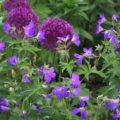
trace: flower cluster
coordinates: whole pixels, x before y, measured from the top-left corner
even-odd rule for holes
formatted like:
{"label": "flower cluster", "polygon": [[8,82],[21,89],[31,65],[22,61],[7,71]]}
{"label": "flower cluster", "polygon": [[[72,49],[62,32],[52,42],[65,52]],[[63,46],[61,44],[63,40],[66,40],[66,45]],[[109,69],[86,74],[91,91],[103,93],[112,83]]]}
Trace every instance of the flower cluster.
{"label": "flower cluster", "polygon": [[100,19],[98,21],[96,32],[96,34],[99,34],[103,29],[101,25],[106,21],[105,16],[104,18],[104,14],[100,14],[99,18],[100,17]]}
{"label": "flower cluster", "polygon": [[[58,18],[49,18],[47,19],[43,22],[43,23],[41,27],[41,29],[44,33],[45,35],[45,39],[41,40],[39,40],[41,45],[48,49],[52,50],[53,52],[57,46],[57,41],[58,41],[57,37],[65,37],[69,35],[71,39],[74,33],[74,31],[71,25],[66,21],[62,19]],[[70,39],[69,40],[70,42]]]}
{"label": "flower cluster", "polygon": [[112,119],[113,120],[118,120],[120,116],[120,112],[119,107],[120,99],[119,98],[113,99],[106,97],[101,96],[99,97],[98,97],[102,103],[102,104],[106,109],[110,111]]}
{"label": "flower cluster", "polygon": [[[39,27],[39,19],[38,17],[33,11],[27,2],[23,1],[19,1],[19,0],[17,2],[15,1],[12,2],[12,0],[10,6],[12,7],[8,13],[7,19],[5,23],[4,24],[3,31],[8,34],[12,36],[14,38],[22,38],[26,36],[25,31],[26,33],[26,28],[24,32],[24,28],[30,24],[31,24],[31,20],[33,22],[32,29],[33,33],[32,31],[32,37],[36,35],[38,31]],[[16,6],[18,7],[13,7]]]}
{"label": "flower cluster", "polygon": [[56,73],[54,72],[54,68],[53,67],[49,68],[47,67],[49,66],[43,66],[39,67],[39,74],[40,76],[44,76],[44,80],[49,83],[49,81],[50,83],[52,79],[56,77]]}
{"label": "flower cluster", "polygon": [[30,5],[28,4],[27,0],[5,0],[3,6],[4,10],[8,11],[8,12],[15,8],[19,7],[20,6],[25,7],[29,9],[31,9]]}

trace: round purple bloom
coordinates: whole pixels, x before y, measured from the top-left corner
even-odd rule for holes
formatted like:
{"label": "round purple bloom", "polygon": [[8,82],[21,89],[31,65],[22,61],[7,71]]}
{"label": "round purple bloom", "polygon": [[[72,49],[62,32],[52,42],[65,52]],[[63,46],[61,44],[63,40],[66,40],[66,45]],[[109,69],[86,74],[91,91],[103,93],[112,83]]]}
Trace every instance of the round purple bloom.
{"label": "round purple bloom", "polygon": [[4,51],[5,47],[5,43],[2,41],[0,41],[0,52]]}
{"label": "round purple bloom", "polygon": [[4,11],[5,10],[8,12],[15,8],[16,8],[20,6],[28,8],[26,9],[31,9],[30,5],[28,4],[27,0],[5,0],[3,4]]}
{"label": "round purple bloom", "polygon": [[[40,42],[40,44],[46,48],[47,49],[51,49],[49,50],[55,51],[56,47],[57,47],[57,43],[58,39],[57,37],[65,37],[69,35],[71,39],[74,33],[73,27],[66,21],[62,19],[58,18],[48,18],[48,19],[44,21],[41,27],[41,29],[45,34],[45,39]],[[70,38],[69,41],[71,40]]]}
{"label": "round purple bloom", "polygon": [[8,61],[8,65],[9,64],[13,66],[16,66],[17,62],[18,64],[19,58],[15,55],[11,57],[10,57]]}
{"label": "round purple bloom", "polygon": [[78,74],[73,73],[71,77],[70,84],[73,88],[78,87],[81,83],[80,78]]}
{"label": "round purple bloom", "polygon": [[20,6],[17,8],[15,8],[10,11],[7,17],[6,23],[10,25],[10,28],[9,33],[12,37],[17,38],[17,37],[22,38],[25,36],[24,29],[25,27],[29,25],[31,21],[34,23],[34,28],[33,28],[35,32],[35,35],[38,31],[39,27],[39,19],[34,12],[30,9],[25,8],[25,7]]}
{"label": "round purple bloom", "polygon": [[54,94],[58,97],[56,98],[60,100],[64,97],[67,97],[69,93],[68,94],[67,88],[63,86],[64,87],[58,86],[56,86],[53,91],[53,95]]}

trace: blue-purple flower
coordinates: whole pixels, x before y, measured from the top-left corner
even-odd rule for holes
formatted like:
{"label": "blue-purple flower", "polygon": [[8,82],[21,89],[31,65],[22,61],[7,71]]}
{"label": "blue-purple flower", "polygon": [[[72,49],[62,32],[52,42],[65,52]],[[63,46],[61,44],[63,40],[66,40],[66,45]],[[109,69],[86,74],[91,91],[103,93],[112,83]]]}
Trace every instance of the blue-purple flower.
{"label": "blue-purple flower", "polygon": [[76,53],[75,52],[74,57],[77,58],[77,62],[75,62],[79,65],[81,65],[83,60],[83,56]]}
{"label": "blue-purple flower", "polygon": [[85,103],[89,100],[89,96],[84,96],[80,97],[80,105],[81,107],[85,107]]}
{"label": "blue-purple flower", "polygon": [[45,33],[40,29],[38,33],[38,41],[39,43],[42,42],[43,39],[44,41],[45,37]]}
{"label": "blue-purple flower", "polygon": [[96,34],[99,34],[103,29],[101,25],[99,23],[96,28]]}
{"label": "blue-purple flower", "polygon": [[4,112],[3,113],[8,111],[9,107],[8,109],[8,100],[3,98],[0,98],[0,112]]}
{"label": "blue-purple flower", "polygon": [[76,88],[74,87],[78,87],[81,83],[79,75],[75,73],[74,72],[71,76],[70,83],[71,87]]}
{"label": "blue-purple flower", "polygon": [[16,66],[19,61],[19,58],[15,55],[11,57],[10,57],[8,61],[8,65],[9,64],[13,66]]}
{"label": "blue-purple flower", "polygon": [[10,26],[7,22],[3,24],[3,32],[6,32],[4,33],[9,34],[10,28]]}
{"label": "blue-purple flower", "polygon": [[93,58],[93,49],[92,48],[86,49],[88,48],[84,48],[83,51],[84,52],[83,55],[85,57]]}
{"label": "blue-purple flower", "polygon": [[28,83],[32,82],[31,81],[31,80],[28,79],[27,75],[23,74],[22,73],[22,78],[23,82]]}
{"label": "blue-purple flower", "polygon": [[118,92],[120,92],[120,86],[117,87]]}
{"label": "blue-purple flower", "polygon": [[44,80],[47,82],[51,82],[52,79],[56,77],[56,74],[53,67],[49,68],[44,68],[46,67],[43,66],[39,67],[39,72],[38,72],[40,76],[44,76]]}
{"label": "blue-purple flower", "polygon": [[0,41],[0,52],[4,51],[5,47],[5,43],[2,41]]}
{"label": "blue-purple flower", "polygon": [[74,34],[72,38],[72,41],[75,45],[79,47],[80,43],[79,35],[75,34]]}
{"label": "blue-purple flower", "polygon": [[84,107],[80,107],[82,108],[75,108],[70,112],[74,115],[75,115],[79,113],[81,113],[81,120],[86,120],[87,118],[87,113]]}
{"label": "blue-purple flower", "polygon": [[32,19],[28,25],[24,27],[24,32],[26,37],[30,38],[34,37],[35,33],[34,26],[34,21],[33,23]]}
{"label": "blue-purple flower", "polygon": [[72,96],[75,97],[79,97],[80,95],[81,90],[82,92],[81,88],[73,88],[72,91]]}
{"label": "blue-purple flower", "polygon": [[98,23],[99,25],[103,24],[106,20],[104,14],[100,14],[99,17]]}
{"label": "blue-purple flower", "polygon": [[53,90],[52,94],[53,93],[55,96],[56,94],[57,99],[61,100],[63,98],[68,96],[69,94],[69,93],[66,87],[64,86],[56,86]]}
{"label": "blue-purple flower", "polygon": [[120,17],[119,15],[115,13],[115,14],[112,15],[112,19],[117,22]]}
{"label": "blue-purple flower", "polygon": [[33,110],[36,112],[40,112],[40,108],[37,104],[33,104]]}

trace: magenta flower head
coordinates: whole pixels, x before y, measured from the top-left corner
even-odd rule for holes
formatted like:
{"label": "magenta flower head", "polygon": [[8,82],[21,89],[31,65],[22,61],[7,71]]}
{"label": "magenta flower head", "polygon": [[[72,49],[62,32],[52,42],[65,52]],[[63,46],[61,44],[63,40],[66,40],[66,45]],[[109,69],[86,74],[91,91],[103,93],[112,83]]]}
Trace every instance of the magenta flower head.
{"label": "magenta flower head", "polygon": [[26,9],[31,9],[30,5],[28,4],[27,0],[4,0],[3,6],[4,10],[6,10],[8,12],[15,8],[19,7],[20,6],[28,8]]}
{"label": "magenta flower head", "polygon": [[49,18],[47,19],[43,22],[43,23],[41,27],[41,29],[45,34],[45,39],[43,39],[40,43],[41,45],[47,49],[54,51],[55,51],[55,50],[57,46],[58,37],[65,37],[69,35],[70,37],[71,38],[67,41],[70,41],[74,33],[73,27],[66,21],[62,19],[58,18]]}
{"label": "magenta flower head", "polygon": [[8,100],[3,98],[0,98],[0,112],[2,112],[3,113],[8,111]]}
{"label": "magenta flower head", "polygon": [[15,65],[19,62],[19,58],[15,55],[11,57],[10,57],[8,61],[8,64],[13,66],[17,66]]}
{"label": "magenta flower head", "polygon": [[62,86],[57,86],[54,88],[52,93],[57,96],[57,99],[61,100],[63,98],[68,96],[69,94],[66,87],[64,86],[60,87]]}
{"label": "magenta flower head", "polygon": [[0,41],[0,52],[4,51],[5,47],[5,43],[2,41]]}
{"label": "magenta flower head", "polygon": [[[8,29],[9,28],[9,33],[13,38],[23,38],[26,34],[24,33],[24,29],[26,26],[30,28],[31,31],[32,28],[35,32],[35,34],[32,32],[29,31],[29,35],[32,34],[31,36],[33,36],[33,34],[35,35],[38,31],[39,27],[39,20],[35,13],[30,9],[28,9],[24,7],[20,6],[20,7],[12,9],[9,13],[7,17],[7,19],[5,23],[7,24],[7,25],[6,29],[4,25],[4,27],[5,31],[7,29],[8,32]],[[25,28],[26,32],[28,30],[29,30],[27,27],[27,30]],[[9,27],[8,26],[9,24],[10,28]],[[32,21],[33,23],[30,22]],[[32,24],[34,25],[31,25]]]}
{"label": "magenta flower head", "polygon": [[70,82],[71,87],[76,88],[74,87],[78,87],[81,83],[80,78],[78,74],[73,73],[71,77]]}
{"label": "magenta flower head", "polygon": [[44,76],[44,80],[49,83],[49,81],[50,83],[52,79],[56,77],[56,74],[53,67],[49,68],[42,66],[40,67],[39,68],[39,72],[37,73],[41,76]]}
{"label": "magenta flower head", "polygon": [[75,62],[79,65],[81,65],[83,60],[83,56],[76,53],[75,52],[74,57],[77,58],[77,62]]}

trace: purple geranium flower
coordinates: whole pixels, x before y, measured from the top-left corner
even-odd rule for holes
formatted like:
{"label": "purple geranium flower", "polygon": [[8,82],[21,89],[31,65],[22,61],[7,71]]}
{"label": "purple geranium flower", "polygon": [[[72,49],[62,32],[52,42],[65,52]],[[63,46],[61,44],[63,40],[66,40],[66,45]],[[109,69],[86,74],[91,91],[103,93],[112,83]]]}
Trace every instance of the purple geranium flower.
{"label": "purple geranium flower", "polygon": [[30,38],[34,37],[35,33],[34,26],[34,22],[33,21],[29,21],[31,22],[26,26],[24,28],[24,32],[26,37]]}
{"label": "purple geranium flower", "polygon": [[79,35],[75,34],[74,34],[72,38],[72,41],[75,45],[79,47],[80,43]]}
{"label": "purple geranium flower", "polygon": [[56,77],[56,73],[54,72],[54,68],[53,67],[49,68],[44,68],[46,67],[42,66],[40,67],[39,68],[39,74],[40,76],[44,76],[44,80],[47,82],[51,82],[52,79]]}
{"label": "purple geranium flower", "polygon": [[36,112],[40,112],[40,107],[36,104],[33,105],[33,110]]}
{"label": "purple geranium flower", "polygon": [[120,44],[119,42],[115,50],[116,52],[120,53]]}
{"label": "purple geranium flower", "polygon": [[113,99],[111,103],[110,101],[109,107],[111,111],[116,109],[117,108],[117,104],[118,104],[120,100],[119,99],[115,99],[114,101]]}
{"label": "purple geranium flower", "polygon": [[43,39],[44,41],[45,38],[45,33],[40,29],[38,33],[38,42],[41,43]]}
{"label": "purple geranium flower", "polygon": [[103,29],[99,23],[96,28],[96,34],[99,34]]}
{"label": "purple geranium flower", "polygon": [[81,107],[85,107],[85,102],[89,100],[89,96],[84,96],[82,97],[81,97],[80,101],[80,105]]}
{"label": "purple geranium flower", "polygon": [[118,92],[120,92],[120,86],[117,87]]}
{"label": "purple geranium flower", "polygon": [[50,99],[52,95],[50,94],[42,94],[42,96],[46,99]]}
{"label": "purple geranium flower", "polygon": [[117,22],[120,17],[119,15],[115,13],[115,14],[112,15],[112,19]]}
{"label": "purple geranium flower", "polygon": [[2,41],[0,41],[0,52],[4,51],[5,47],[5,43]]}
{"label": "purple geranium flower", "polygon": [[75,52],[74,57],[77,58],[77,62],[75,62],[79,65],[81,65],[83,60],[83,56],[76,53]]}
{"label": "purple geranium flower", "polygon": [[78,87],[81,83],[80,78],[78,74],[73,73],[70,80],[70,84],[73,88]]}
{"label": "purple geranium flower", "polygon": [[86,120],[87,118],[87,113],[85,109],[83,108],[81,111],[81,120]]}
{"label": "purple geranium flower", "polygon": [[6,32],[4,33],[9,34],[10,29],[10,25],[8,23],[4,23],[3,28],[3,32]]}
{"label": "purple geranium flower", "polygon": [[75,115],[79,113],[80,112],[80,108],[73,108],[71,112],[74,116]]}
{"label": "purple geranium flower", "polygon": [[92,48],[86,49],[88,48],[83,48],[83,53],[84,51],[83,56],[86,57],[93,58],[93,49]]}
{"label": "purple geranium flower", "polygon": [[8,111],[8,100],[3,98],[0,98],[0,112],[4,112],[3,113]]}
{"label": "purple geranium flower", "polygon": [[110,41],[111,43],[112,44],[116,47],[118,47],[119,44],[116,38],[115,37],[111,37]]}
{"label": "purple geranium flower", "polygon": [[82,92],[81,88],[74,88],[72,91],[73,97],[79,97],[80,95],[81,90]]}
{"label": "purple geranium flower", "polygon": [[30,81],[32,80],[29,80],[25,74],[22,74],[22,78],[23,82],[28,83],[32,82]]}
{"label": "purple geranium flower", "polygon": [[17,66],[15,65],[19,62],[19,58],[15,55],[11,57],[10,57],[8,61],[8,65],[9,64],[13,66]]}
{"label": "purple geranium flower", "polygon": [[100,19],[99,18],[98,23],[99,25],[103,24],[106,20],[104,14],[101,14],[99,15]]}
{"label": "purple geranium flower", "polygon": [[56,86],[53,91],[53,95],[54,93],[60,101],[63,97],[67,97],[69,94],[66,87],[65,86],[61,87],[62,86]]}

